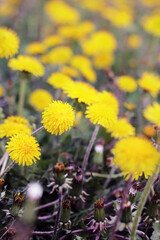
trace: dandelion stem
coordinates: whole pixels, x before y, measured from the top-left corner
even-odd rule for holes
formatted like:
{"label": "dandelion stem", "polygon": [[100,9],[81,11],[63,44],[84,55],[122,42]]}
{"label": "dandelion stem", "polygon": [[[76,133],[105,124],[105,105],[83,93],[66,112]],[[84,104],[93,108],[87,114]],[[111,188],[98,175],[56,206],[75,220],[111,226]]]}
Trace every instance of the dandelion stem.
{"label": "dandelion stem", "polygon": [[44,126],[41,126],[41,127],[37,129],[33,132],[32,132],[31,136],[33,136],[40,132],[44,129]]}
{"label": "dandelion stem", "polygon": [[127,182],[126,186],[124,190],[123,196],[121,200],[120,208],[117,214],[116,219],[113,226],[109,239],[109,240],[113,240],[115,239],[115,235],[114,237],[116,231],[117,225],[121,216],[122,210],[123,210],[123,206],[126,200],[128,194],[129,188],[131,184],[132,179],[132,175],[131,175]]}
{"label": "dandelion stem", "polygon": [[55,200],[55,201],[42,205],[39,206],[35,208],[35,210],[39,210],[45,208],[52,206],[58,202],[58,200]]}
{"label": "dandelion stem", "polygon": [[22,117],[23,113],[23,109],[25,97],[25,93],[26,83],[26,79],[24,78],[22,78],[20,82],[20,93],[19,97],[18,110],[18,115],[21,115]]}
{"label": "dandelion stem", "polygon": [[56,239],[57,234],[57,230],[59,222],[61,210],[62,200],[62,190],[60,187],[59,192],[59,197],[58,210],[56,219],[55,224],[54,232],[53,235],[53,239]]}
{"label": "dandelion stem", "polygon": [[138,207],[135,218],[134,219],[134,220],[131,232],[131,240],[135,240],[136,238],[135,239],[137,227],[140,217],[141,214],[144,206],[145,204],[149,193],[152,185],[154,182],[155,178],[157,174],[157,171],[159,167],[158,165],[155,170],[148,180],[145,188],[142,194]]}
{"label": "dandelion stem", "polygon": [[15,164],[15,162],[13,160],[4,171],[0,176],[0,179],[4,177]]}
{"label": "dandelion stem", "polygon": [[88,163],[88,161],[90,154],[91,151],[96,138],[99,130],[99,125],[96,125],[96,126],[93,133],[90,141],[85,154],[82,165],[82,175],[85,171]]}
{"label": "dandelion stem", "polygon": [[[86,174],[84,175],[88,176],[92,177],[91,176],[95,177],[106,178],[110,178],[110,174],[104,174],[93,172],[86,172]],[[122,173],[117,173],[119,174],[112,174],[111,178],[114,179],[124,176],[123,175]]]}

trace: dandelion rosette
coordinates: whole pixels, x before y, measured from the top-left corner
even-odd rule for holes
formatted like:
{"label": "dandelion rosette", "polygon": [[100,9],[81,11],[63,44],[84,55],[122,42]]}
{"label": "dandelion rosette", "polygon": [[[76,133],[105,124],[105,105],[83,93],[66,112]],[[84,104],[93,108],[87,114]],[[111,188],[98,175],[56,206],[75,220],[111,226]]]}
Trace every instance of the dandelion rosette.
{"label": "dandelion rosette", "polygon": [[44,127],[49,133],[57,135],[58,134],[60,135],[71,128],[74,124],[75,118],[75,114],[73,109],[71,105],[67,103],[63,103],[62,101],[54,101],[47,106],[42,114],[42,118],[43,118],[42,122],[44,126]]}
{"label": "dandelion rosette", "polygon": [[117,142],[112,150],[112,152],[114,155],[113,161],[121,170],[123,174],[127,178],[132,175],[132,179],[137,179],[144,174],[145,178],[147,178],[152,174],[160,160],[160,156],[156,149],[149,140],[143,137],[137,136],[133,136],[125,138],[124,138],[120,140]]}
{"label": "dandelion rosette", "polygon": [[16,70],[30,73],[36,76],[37,77],[43,76],[44,74],[44,68],[42,64],[35,58],[30,56],[19,55],[17,58],[10,59],[9,63],[8,61],[8,65],[12,70]]}
{"label": "dandelion rosette", "polygon": [[18,51],[19,47],[19,39],[16,33],[12,30],[5,27],[0,27],[0,58],[6,58],[14,56]]}
{"label": "dandelion rosette", "polygon": [[33,164],[33,162],[37,162],[35,161],[40,159],[41,152],[40,154],[40,148],[38,143],[35,137],[27,135],[27,134],[22,133],[20,134],[19,134],[12,136],[6,146],[8,152],[11,159],[20,165],[26,165],[28,166]]}
{"label": "dandelion rosette", "polygon": [[37,111],[41,111],[45,109],[45,106],[46,108],[48,104],[53,101],[53,98],[51,94],[47,91],[43,89],[38,89],[34,91],[30,94],[29,98],[29,102]]}

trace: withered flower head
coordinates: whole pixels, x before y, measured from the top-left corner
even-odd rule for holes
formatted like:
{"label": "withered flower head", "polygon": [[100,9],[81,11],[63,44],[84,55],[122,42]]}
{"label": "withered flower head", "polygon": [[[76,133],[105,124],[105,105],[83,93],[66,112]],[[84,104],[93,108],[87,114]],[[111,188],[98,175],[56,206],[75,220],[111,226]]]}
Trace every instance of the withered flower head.
{"label": "withered flower head", "polygon": [[65,171],[65,167],[63,163],[62,162],[60,163],[56,163],[53,168],[53,173],[61,173]]}

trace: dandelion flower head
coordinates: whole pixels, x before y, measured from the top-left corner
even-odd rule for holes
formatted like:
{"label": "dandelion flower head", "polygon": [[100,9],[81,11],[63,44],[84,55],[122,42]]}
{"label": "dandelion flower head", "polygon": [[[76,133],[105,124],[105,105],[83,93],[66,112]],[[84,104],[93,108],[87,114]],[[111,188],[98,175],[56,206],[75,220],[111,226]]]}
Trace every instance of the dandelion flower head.
{"label": "dandelion flower head", "polygon": [[112,109],[112,106],[106,104],[96,103],[98,104],[94,104],[87,106],[86,113],[86,118],[90,118],[88,119],[94,124],[98,124],[106,128],[109,128],[116,123],[117,119],[117,115],[114,109]]}
{"label": "dandelion flower head", "polygon": [[84,54],[91,56],[95,56],[100,54],[101,53],[107,52],[111,52],[115,50],[117,46],[117,44],[116,40],[113,35],[109,32],[105,31],[100,31],[93,33],[91,37],[84,40],[81,45],[83,50]]}
{"label": "dandelion flower head", "polygon": [[135,34],[132,34],[128,36],[127,41],[128,46],[133,49],[136,49],[140,47],[142,43],[142,41],[139,35]]}
{"label": "dandelion flower head", "polygon": [[55,88],[60,88],[64,89],[66,85],[70,83],[71,82],[73,82],[71,78],[68,76],[64,74],[59,72],[54,72],[56,73],[52,73],[47,80],[47,83],[51,85]]}
{"label": "dandelion flower head", "polygon": [[61,101],[54,101],[47,106],[42,114],[42,118],[43,118],[42,122],[44,126],[44,127],[49,133],[57,135],[58,134],[60,135],[71,128],[74,124],[75,118],[75,113],[71,105],[67,103],[65,103]]}
{"label": "dandelion flower head", "polygon": [[156,131],[155,130],[155,126],[153,125],[147,125],[143,128],[143,132],[145,136],[150,138],[153,137],[154,137]]}
{"label": "dandelion flower head", "polygon": [[2,124],[0,124],[0,138],[2,138],[7,137],[7,138],[12,136],[16,134],[22,133],[22,132],[27,134],[31,134],[31,128],[30,128],[28,120],[22,117],[18,116],[11,116],[7,118],[6,118]]}
{"label": "dandelion flower head", "polygon": [[135,128],[130,124],[126,118],[122,118],[118,119],[116,123],[108,129],[109,131],[110,133],[111,131],[111,136],[114,138],[122,138],[135,135]]}
{"label": "dandelion flower head", "polygon": [[27,134],[22,133],[20,134],[15,135],[9,139],[11,140],[6,144],[7,152],[8,152],[11,159],[20,165],[26,165],[28,166],[33,164],[33,162],[37,162],[35,161],[40,159],[41,152],[40,154],[40,148],[38,143],[35,137],[27,135]]}
{"label": "dandelion flower head", "polygon": [[45,52],[46,48],[44,44],[40,42],[33,42],[29,44],[26,49],[27,54],[32,55],[43,54]]}
{"label": "dandelion flower head", "polygon": [[7,117],[4,121],[4,123],[11,123],[24,124],[29,125],[29,123],[27,119],[21,116],[11,116]]}
{"label": "dandelion flower head", "polygon": [[43,63],[48,64],[65,64],[69,62],[73,54],[73,53],[70,47],[64,46],[58,46],[53,49],[48,53],[44,55],[43,54],[41,58]]}
{"label": "dandelion flower head", "polygon": [[53,97],[52,96],[47,90],[41,89],[37,89],[31,93],[29,97],[29,102],[37,111],[41,111],[45,109],[45,108],[49,103],[53,101]]}
{"label": "dandelion flower head", "polygon": [[63,1],[52,0],[50,1],[49,1],[45,4],[45,8],[46,12],[53,22],[57,23],[58,24],[75,24],[79,19],[79,14],[74,8],[67,4]]}
{"label": "dandelion flower head", "polygon": [[19,46],[19,42],[20,42],[18,37],[16,33],[12,30],[5,27],[0,27],[0,58],[8,58],[13,56],[17,53],[18,53]]}
{"label": "dandelion flower head", "polygon": [[69,25],[60,27],[58,30],[59,35],[60,35],[65,38],[71,38],[69,39],[79,40],[84,38],[90,33],[94,31],[95,27],[95,26],[92,22],[88,21],[84,21],[86,22],[82,22],[77,25]]}
{"label": "dandelion flower head", "polygon": [[145,178],[148,178],[152,173],[155,169],[156,166],[159,162],[160,158],[159,154],[156,149],[149,140],[139,136],[133,136],[125,138],[122,139],[117,142],[112,150],[114,156],[113,160],[116,165],[120,168],[124,176],[126,176],[128,179],[130,175],[132,175],[132,179],[138,180],[137,179],[144,174]]}
{"label": "dandelion flower head", "polygon": [[71,66],[74,66],[72,67],[77,68],[86,79],[91,82],[95,82],[96,80],[96,74],[92,67],[92,64],[90,60],[86,57],[82,55],[75,55],[71,60]]}
{"label": "dandelion flower head", "polygon": [[125,108],[131,111],[135,109],[136,105],[136,104],[132,102],[128,103],[129,102],[124,102],[123,104]]}
{"label": "dandelion flower head", "polygon": [[19,55],[17,58],[10,59],[9,64],[8,62],[8,66],[13,70],[16,70],[30,73],[36,76],[37,77],[43,76],[44,74],[44,68],[42,64],[35,58],[30,56]]}
{"label": "dandelion flower head", "polygon": [[130,76],[125,75],[123,76],[118,77],[117,82],[118,87],[123,91],[128,92],[134,92],[137,88],[137,83],[134,78],[133,78]]}
{"label": "dandelion flower head", "polygon": [[64,43],[64,39],[60,36],[55,34],[53,35],[51,35],[47,37],[43,40],[43,43],[47,49],[48,48]]}
{"label": "dandelion flower head", "polygon": [[64,93],[66,93],[68,97],[70,97],[72,99],[78,99],[78,102],[82,102],[86,104],[92,104],[94,101],[95,97],[98,92],[93,86],[85,82],[79,82],[73,81],[69,83],[64,87]]}
{"label": "dandelion flower head", "polygon": [[146,31],[151,34],[155,36],[160,37],[160,27],[159,29],[160,21],[160,15],[158,14],[151,14],[153,15],[148,15],[142,18],[142,25],[145,30]]}
{"label": "dandelion flower head", "polygon": [[156,97],[158,94],[160,90],[160,77],[157,75],[153,73],[146,72],[145,71],[139,81],[139,86],[150,93],[153,97]]}
{"label": "dandelion flower head", "polygon": [[151,122],[159,126],[160,126],[160,104],[156,103],[158,102],[153,102],[153,105],[149,105],[145,110],[144,108],[143,114],[146,119]]}
{"label": "dandelion flower head", "polygon": [[61,67],[61,72],[66,75],[70,77],[77,78],[79,77],[79,73],[77,69],[70,66],[67,66],[65,65]]}
{"label": "dandelion flower head", "polygon": [[95,103],[97,103],[109,105],[115,110],[116,114],[118,114],[119,110],[119,103],[116,97],[113,93],[105,91],[101,92],[99,92],[95,95],[94,102]]}
{"label": "dandelion flower head", "polygon": [[98,69],[106,69],[108,67],[112,66],[114,62],[114,56],[113,52],[108,52],[106,53],[101,53],[95,56],[94,57],[93,62],[94,66]]}
{"label": "dandelion flower head", "polygon": [[107,8],[104,8],[102,12],[102,16],[107,19],[115,26],[120,28],[129,26],[132,23],[133,19],[133,14],[130,8],[123,9],[110,7],[105,7]]}

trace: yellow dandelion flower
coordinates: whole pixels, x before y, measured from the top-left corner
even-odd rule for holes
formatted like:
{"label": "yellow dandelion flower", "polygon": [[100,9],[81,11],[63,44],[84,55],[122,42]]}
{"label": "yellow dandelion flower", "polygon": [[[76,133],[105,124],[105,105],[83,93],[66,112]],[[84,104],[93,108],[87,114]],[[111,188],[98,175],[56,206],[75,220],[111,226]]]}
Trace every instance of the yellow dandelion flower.
{"label": "yellow dandelion flower", "polygon": [[160,27],[159,29],[160,23],[160,15],[158,14],[153,14],[149,16],[150,15],[148,15],[142,18],[142,25],[146,32],[147,31],[149,33],[158,37],[160,37]]}
{"label": "yellow dandelion flower", "polygon": [[8,122],[4,122],[3,124],[0,124],[0,138],[2,138],[7,137],[7,138],[12,136],[16,134],[22,133],[22,132],[26,134],[31,134],[31,129],[28,125],[20,123],[16,123],[11,121],[6,121]]}
{"label": "yellow dandelion flower", "polygon": [[119,88],[123,91],[128,92],[134,92],[137,88],[137,83],[134,78],[130,77],[132,76],[123,75],[125,76],[121,76],[117,78],[117,84]]}
{"label": "yellow dandelion flower", "polygon": [[150,138],[154,136],[155,134],[155,126],[151,125],[146,125],[143,129],[143,131],[144,135]]}
{"label": "yellow dandelion flower", "polygon": [[3,86],[1,84],[0,87],[0,98],[4,96],[5,94],[5,90]]}
{"label": "yellow dandelion flower", "polygon": [[77,102],[82,102],[86,104],[92,104],[94,100],[96,95],[98,92],[94,87],[87,83],[83,82],[75,82],[73,81],[69,83],[63,88],[64,91],[68,96],[69,97],[73,99],[77,99],[79,101]]}
{"label": "yellow dandelion flower", "polygon": [[13,6],[6,2],[7,3],[3,2],[3,3],[0,2],[1,3],[0,12],[0,16],[6,16],[14,13],[14,9],[15,10]]}
{"label": "yellow dandelion flower", "polygon": [[69,62],[73,54],[73,53],[70,47],[62,46],[58,47],[57,47],[52,50],[47,54],[43,55],[42,58],[41,57],[43,63],[48,64],[65,64]]}
{"label": "yellow dandelion flower", "polygon": [[13,123],[22,124],[29,125],[29,123],[27,119],[23,117],[19,116],[11,116],[7,117],[4,121],[4,123],[8,123],[12,124]]}
{"label": "yellow dandelion flower", "polygon": [[6,58],[14,56],[17,52],[18,54],[19,44],[19,39],[16,33],[12,30],[5,27],[0,27],[0,58]]}
{"label": "yellow dandelion flower", "polygon": [[132,34],[128,36],[127,41],[128,46],[133,49],[136,49],[140,47],[142,43],[141,37],[139,35],[135,34]]}
{"label": "yellow dandelion flower", "polygon": [[51,35],[47,37],[43,40],[43,44],[47,47],[45,48],[49,48],[60,44],[64,43],[64,41],[62,37],[58,35]]}
{"label": "yellow dandelion flower", "polygon": [[59,36],[60,34],[62,37],[69,38],[76,40],[82,39],[92,32],[94,31],[95,27],[95,26],[92,22],[86,21],[84,22],[83,22],[75,26],[71,25],[72,26],[63,26],[58,29]]}
{"label": "yellow dandelion flower", "polygon": [[131,103],[124,102],[123,104],[125,108],[131,111],[131,110],[135,109],[136,106],[137,105],[131,102]]}
{"label": "yellow dandelion flower", "polygon": [[118,119],[116,123],[111,127],[107,130],[109,130],[110,133],[111,131],[111,136],[114,138],[122,138],[135,135],[135,128],[130,124],[126,118],[121,118],[119,119]]}
{"label": "yellow dandelion flower", "polygon": [[33,55],[42,54],[45,52],[46,48],[44,44],[40,42],[33,42],[29,44],[26,49],[27,54]]}
{"label": "yellow dandelion flower", "polygon": [[72,66],[78,69],[81,73],[87,80],[91,82],[95,82],[96,80],[96,72],[93,70],[91,61],[86,57],[81,55],[75,55],[71,60],[71,66]]}
{"label": "yellow dandelion flower", "polygon": [[96,11],[100,12],[104,7],[106,3],[106,1],[104,0],[98,0],[90,1],[86,0],[83,0],[79,1],[80,5],[84,8],[88,10],[93,11],[93,12]]}
{"label": "yellow dandelion flower", "polygon": [[44,126],[44,127],[49,133],[57,135],[58,134],[60,135],[71,128],[74,124],[75,118],[75,113],[71,105],[67,103],[63,103],[62,101],[54,101],[48,105],[42,114],[42,118],[43,118],[42,122]]}
{"label": "yellow dandelion flower", "polygon": [[151,122],[159,126],[160,126],[160,104],[156,103],[158,102],[153,102],[153,105],[149,105],[145,110],[144,108],[143,114],[146,119]]}
{"label": "yellow dandelion flower", "polygon": [[78,70],[72,67],[68,66],[62,66],[61,68],[61,72],[66,75],[70,77],[77,78],[79,77],[79,73]]}
{"label": "yellow dandelion flower", "polygon": [[86,113],[86,118],[90,118],[88,119],[94,124],[99,124],[104,127],[107,128],[109,128],[116,123],[117,119],[117,115],[115,111],[111,108],[113,107],[106,104],[101,104],[97,103],[99,104],[94,104],[87,106]]}
{"label": "yellow dandelion flower", "polygon": [[94,57],[93,62],[94,66],[98,69],[106,69],[108,67],[112,66],[114,62],[114,57],[113,53],[109,52],[105,53],[102,53]]}
{"label": "yellow dandelion flower", "polygon": [[126,27],[130,25],[133,21],[133,14],[131,10],[131,9],[127,8],[129,9],[124,9],[108,7],[106,8],[104,8],[102,12],[102,16],[110,21],[114,26],[122,28],[120,27]]}
{"label": "yellow dandelion flower", "polygon": [[29,102],[37,111],[41,111],[45,109],[44,108],[48,106],[49,103],[53,101],[53,98],[51,94],[47,91],[43,89],[37,89],[31,93],[29,97]]}
{"label": "yellow dandelion flower", "polygon": [[11,159],[20,165],[26,165],[28,166],[33,164],[33,162],[37,162],[35,161],[40,159],[41,152],[40,154],[40,148],[38,143],[35,137],[27,135],[28,134],[20,133],[22,134],[18,134],[10,138],[10,141],[6,144],[7,152],[8,152]]}
{"label": "yellow dandelion flower", "polygon": [[144,72],[142,76],[139,80],[139,86],[149,92],[153,97],[157,97],[158,94],[160,90],[160,77],[157,75],[153,73],[145,72]]}
{"label": "yellow dandelion flower", "polygon": [[44,68],[43,66],[36,58],[28,56],[19,55],[17,58],[10,59],[9,63],[8,64],[9,67],[13,70],[15,70],[27,72],[32,74],[36,76],[36,77],[43,76],[44,74]]}
{"label": "yellow dandelion flower", "polygon": [[113,160],[116,165],[120,168],[124,176],[126,176],[128,179],[130,175],[133,175],[132,178],[137,180],[140,175],[141,177],[144,173],[145,178],[148,178],[152,173],[155,169],[156,165],[158,164],[160,159],[160,155],[159,154],[150,141],[144,138],[136,136],[132,136],[130,137],[124,138],[120,140],[117,142],[112,150],[114,156]]}
{"label": "yellow dandelion flower", "polygon": [[76,24],[74,23],[78,22],[79,18],[80,17],[78,12],[72,7],[66,3],[60,0],[50,0],[52,1],[48,1],[45,5],[45,8],[46,12],[53,22],[57,23],[58,24]]}
{"label": "yellow dandelion flower", "polygon": [[117,46],[117,44],[116,40],[113,35],[109,32],[105,31],[99,31],[94,33],[93,33],[91,37],[83,41],[82,41],[81,45],[83,52],[87,55],[91,56],[95,56],[105,52],[111,52],[115,50]]}
{"label": "yellow dandelion flower", "polygon": [[93,103],[97,103],[104,104],[108,105],[112,107],[116,113],[117,115],[119,111],[119,103],[117,99],[114,94],[110,93],[112,92],[102,91],[104,92],[98,92],[95,97],[93,101]]}
{"label": "yellow dandelion flower", "polygon": [[0,138],[7,137],[7,138],[19,133],[23,133],[22,132],[27,134],[31,134],[31,128],[30,128],[28,120],[23,117],[19,116],[10,116],[4,120],[4,123],[0,124]]}
{"label": "yellow dandelion flower", "polygon": [[60,88],[64,89],[67,84],[71,82],[73,82],[71,78],[70,77],[65,75],[65,74],[58,72],[54,72],[56,73],[52,73],[47,80],[47,84],[48,83],[54,87],[55,88]]}
{"label": "yellow dandelion flower", "polygon": [[141,3],[145,6],[149,7],[153,7],[160,6],[160,4],[159,0],[141,0]]}

